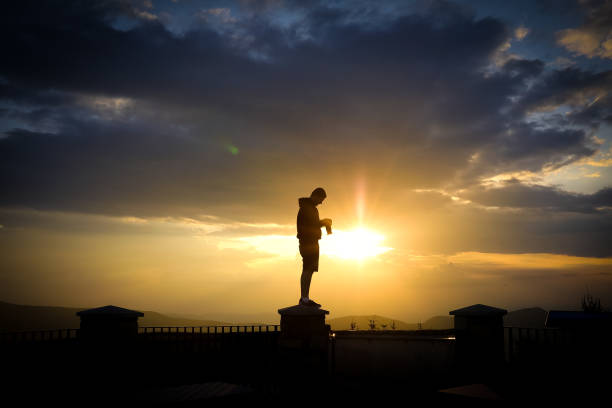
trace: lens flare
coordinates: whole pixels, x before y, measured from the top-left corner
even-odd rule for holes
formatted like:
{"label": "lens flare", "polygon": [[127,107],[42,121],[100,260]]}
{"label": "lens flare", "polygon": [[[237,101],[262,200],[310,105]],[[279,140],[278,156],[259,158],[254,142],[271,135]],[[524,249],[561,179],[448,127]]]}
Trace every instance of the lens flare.
{"label": "lens flare", "polygon": [[381,234],[376,232],[362,227],[347,231],[336,230],[330,235],[324,236],[320,243],[320,249],[322,254],[343,259],[355,259],[359,260],[379,255],[394,249],[381,245],[386,238]]}

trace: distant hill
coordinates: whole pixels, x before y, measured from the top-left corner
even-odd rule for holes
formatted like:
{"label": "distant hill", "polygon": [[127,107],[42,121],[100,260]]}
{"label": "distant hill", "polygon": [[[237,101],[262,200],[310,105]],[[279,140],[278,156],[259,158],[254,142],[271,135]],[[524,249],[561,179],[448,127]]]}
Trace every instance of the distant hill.
{"label": "distant hill", "polygon": [[429,319],[422,323],[422,330],[445,330],[454,328],[454,316],[435,316]]}
{"label": "distant hill", "polygon": [[[80,320],[76,312],[88,309],[87,307],[78,308],[19,305],[0,301],[0,331],[18,331],[41,330],[79,328]],[[200,320],[171,317],[152,311],[143,311],[144,317],[138,319],[139,326],[207,326],[230,325],[232,323],[210,320]]]}
{"label": "distant hill", "polygon": [[[87,309],[86,307],[78,308],[19,305],[0,301],[0,331],[19,331],[73,328],[79,328],[80,320],[76,312]],[[369,321],[374,320],[377,330],[385,329],[390,330],[394,321],[396,330],[419,330],[419,323],[410,323],[378,315],[361,315],[359,316],[347,316],[329,319],[328,322],[333,330],[351,330],[351,322],[355,322],[358,330],[369,330]],[[139,326],[206,326],[235,325],[235,323],[175,316],[170,316],[152,311],[143,311],[145,317],[139,318]],[[544,328],[547,311],[537,307],[513,311],[504,316],[504,326],[535,328]],[[421,323],[421,330],[443,330],[453,328],[453,316],[435,316]],[[250,317],[265,317],[251,315]]]}
{"label": "distant hill", "polygon": [[280,324],[280,316],[277,312],[259,313],[228,313],[220,312],[216,313],[198,314],[175,313],[169,312],[164,312],[163,314],[170,317],[194,320],[217,320],[231,322],[236,325],[276,325]]}
{"label": "distant hill", "polygon": [[545,310],[538,307],[534,307],[532,308],[527,308],[509,312],[508,314],[504,316],[504,326],[528,328],[545,328],[546,315],[547,313]]}
{"label": "distant hill", "polygon": [[[538,307],[533,307],[509,312],[504,318],[504,326],[520,327],[527,328],[543,328],[545,325],[546,315],[546,311]],[[352,321],[356,322],[358,330],[369,330],[369,320],[375,320],[377,330],[381,330],[383,323],[387,325],[386,329],[390,329],[391,323],[394,319],[387,317],[376,315],[369,315],[365,316],[347,316],[327,320],[333,330],[350,330]],[[454,328],[454,316],[435,316],[421,323],[421,330],[444,330]],[[408,323],[395,319],[396,330],[419,330],[419,323]]]}
{"label": "distant hill", "polygon": [[383,325],[386,325],[386,330],[391,330],[392,323],[395,322],[395,330],[417,330],[417,324],[410,324],[399,320],[377,315],[363,315],[361,316],[347,316],[330,319],[326,322],[331,326],[332,330],[351,330],[351,322],[356,322],[356,330],[369,330],[369,321],[373,319],[376,325],[376,330],[381,330]]}
{"label": "distant hill", "polygon": [[[363,315],[359,316],[350,316],[340,317],[328,320],[332,330],[351,330],[351,322],[355,322],[357,330],[370,330],[369,321],[373,319],[376,325],[376,330],[382,330],[384,325],[386,330],[391,330],[392,323],[395,322],[395,330],[419,330],[419,323],[406,323],[406,322],[379,315]],[[426,330],[443,330],[453,328],[453,316],[436,316],[429,319],[421,324],[421,329]]]}

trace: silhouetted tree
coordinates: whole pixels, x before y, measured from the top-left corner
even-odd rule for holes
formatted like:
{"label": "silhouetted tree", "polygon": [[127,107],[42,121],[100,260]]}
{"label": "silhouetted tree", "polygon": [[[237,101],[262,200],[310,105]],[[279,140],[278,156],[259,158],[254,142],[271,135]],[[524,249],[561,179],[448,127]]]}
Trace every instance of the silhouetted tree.
{"label": "silhouetted tree", "polygon": [[394,330],[396,329],[396,326],[395,321],[392,321],[391,325],[391,329]]}
{"label": "silhouetted tree", "polygon": [[350,324],[350,329],[353,330],[357,330],[357,324],[353,319]]}
{"label": "silhouetted tree", "polygon": [[376,328],[376,324],[375,320],[371,319],[373,320],[369,320],[368,327],[369,325],[370,330],[375,330]]}
{"label": "silhouetted tree", "polygon": [[385,330],[387,326],[387,324],[386,323],[382,323],[381,326],[383,330]]}
{"label": "silhouetted tree", "polygon": [[419,320],[418,325],[418,330],[422,330],[422,324]]}
{"label": "silhouetted tree", "polygon": [[591,294],[587,292],[583,297],[581,302],[582,308],[584,312],[593,313],[599,313],[604,311],[601,305],[600,298],[594,298]]}

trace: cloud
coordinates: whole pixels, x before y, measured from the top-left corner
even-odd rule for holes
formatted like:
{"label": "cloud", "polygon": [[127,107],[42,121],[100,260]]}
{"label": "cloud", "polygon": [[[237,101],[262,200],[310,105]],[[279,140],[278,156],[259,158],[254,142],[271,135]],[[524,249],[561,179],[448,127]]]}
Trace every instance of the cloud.
{"label": "cloud", "polygon": [[213,8],[209,9],[204,9],[195,14],[206,22],[208,22],[212,19],[216,19],[223,23],[234,23],[238,21],[235,17],[233,17],[229,8]]}
{"label": "cloud", "polygon": [[[513,35],[501,21],[489,18],[479,20],[449,7],[438,8],[439,13],[417,14],[398,17],[383,26],[363,27],[354,22],[346,22],[341,11],[322,8],[312,10],[306,19],[313,40],[299,40],[288,30],[282,31],[259,20],[240,23],[252,38],[247,54],[234,41],[204,27],[177,39],[158,23],[144,23],[126,32],[119,32],[104,24],[102,17],[86,25],[70,24],[73,35],[59,43],[62,33],[56,29],[57,21],[47,27],[44,36],[33,27],[11,27],[35,39],[33,55],[53,47],[55,53],[43,70],[28,72],[20,67],[37,63],[16,52],[3,73],[14,86],[45,88],[51,87],[91,94],[112,93],[109,97],[151,101],[156,107],[189,122],[203,133],[209,133],[210,117],[215,116],[224,122],[233,121],[231,133],[261,133],[269,136],[260,139],[259,146],[275,145],[277,137],[297,149],[306,137],[314,144],[330,137],[350,147],[376,142],[370,137],[406,150],[415,165],[432,166],[431,155],[443,158],[429,172],[432,185],[441,184],[454,169],[460,169],[481,145],[503,131],[499,114],[510,96],[520,92],[526,82],[542,72],[542,61],[511,59],[496,76],[485,78],[477,71],[487,64],[497,48]],[[91,53],[91,43],[73,40],[88,32],[98,51]],[[259,49],[269,60],[252,59],[252,49]],[[195,106],[207,112],[206,117],[195,116]],[[64,14],[54,18],[71,21]]]}
{"label": "cloud", "polygon": [[461,197],[468,199],[476,203],[486,206],[501,207],[545,209],[550,211],[581,212],[591,213],[605,207],[608,214],[612,205],[612,188],[604,188],[592,194],[586,194],[570,193],[551,186],[533,185],[527,185],[515,180],[505,181],[500,187],[489,188],[483,187],[477,187],[465,192],[461,193]]}
{"label": "cloud", "polygon": [[[555,113],[551,117],[547,125],[563,128],[577,128],[597,130],[602,123],[612,123],[612,95],[609,91],[612,86],[612,71],[608,70],[596,72],[582,69],[578,67],[568,67],[561,69],[554,69],[539,77],[532,85],[528,91],[518,97],[513,109],[516,115],[529,117],[535,114]],[[565,112],[562,116],[560,112]]]}
{"label": "cloud", "polygon": [[585,16],[583,24],[577,28],[568,28],[557,32],[557,43],[575,54],[587,56],[589,58],[599,57],[602,58],[612,58],[612,35],[610,31],[612,27],[612,5],[609,1],[591,0],[581,0],[580,3],[584,9]]}
{"label": "cloud", "polygon": [[522,40],[528,35],[530,31],[527,27],[521,26],[515,30],[515,38],[520,41],[521,40]]}
{"label": "cloud", "polygon": [[[6,56],[0,69],[0,99],[4,133],[0,141],[0,205],[134,217],[194,217],[202,213],[233,216],[243,222],[288,224],[293,221],[296,197],[324,183],[342,208],[353,204],[352,180],[362,178],[370,182],[370,199],[389,211],[438,214],[459,203],[451,193],[466,187],[480,204],[506,201],[476,188],[482,179],[506,173],[556,168],[593,157],[600,147],[592,142],[592,130],[610,115],[609,71],[595,72],[579,68],[549,69],[541,59],[512,56],[490,71],[498,49],[515,38],[531,39],[496,17],[477,18],[468,9],[450,2],[432,2],[418,10],[392,6],[393,13],[364,4],[351,10],[317,3],[284,20],[268,10],[235,15],[224,8],[207,14],[235,19],[222,30],[208,21],[177,37],[159,21],[138,20],[132,28],[121,30],[112,27],[119,17],[135,18],[133,5],[122,2],[89,3],[75,2],[59,8],[50,3],[14,2],[3,13],[0,39]],[[473,249],[475,245],[498,246],[482,237],[473,237],[462,243],[450,237],[435,250]],[[573,208],[582,215],[596,207],[593,203],[570,199],[558,191],[548,193],[563,208]],[[536,121],[532,114],[553,110],[567,104],[575,110],[565,116]],[[520,208],[530,209],[535,197],[543,191],[514,192],[527,201]],[[564,236],[558,247],[570,252],[573,241]],[[287,12],[283,5],[273,4],[275,12]],[[522,243],[505,243],[511,248],[524,248]],[[604,253],[596,244],[591,252]]]}
{"label": "cloud", "polygon": [[612,84],[612,71],[608,71],[596,72],[586,71],[576,67],[568,68],[558,70],[553,70],[536,83],[530,91],[524,95],[519,106],[526,111],[541,110],[551,110],[561,105],[569,105],[573,107],[583,107],[592,102],[594,97],[607,94],[607,90]]}

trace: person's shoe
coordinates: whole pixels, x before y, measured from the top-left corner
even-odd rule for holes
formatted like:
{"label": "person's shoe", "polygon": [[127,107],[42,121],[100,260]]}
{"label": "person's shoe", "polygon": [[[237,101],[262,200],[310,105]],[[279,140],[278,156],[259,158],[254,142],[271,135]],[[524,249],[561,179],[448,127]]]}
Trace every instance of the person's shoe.
{"label": "person's shoe", "polygon": [[313,301],[314,300],[309,299],[307,305],[319,308],[321,307],[321,305]]}
{"label": "person's shoe", "polygon": [[299,305],[314,307],[320,307],[321,305],[317,303],[312,300],[308,299],[300,298],[299,303]]}

